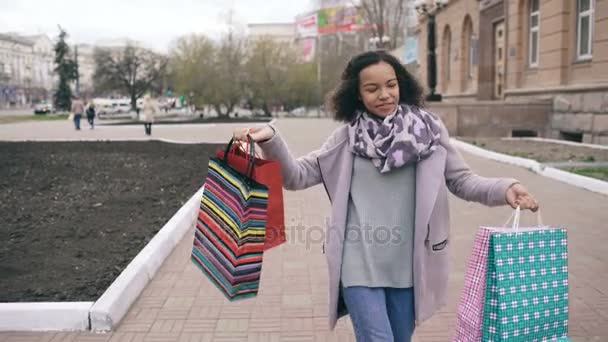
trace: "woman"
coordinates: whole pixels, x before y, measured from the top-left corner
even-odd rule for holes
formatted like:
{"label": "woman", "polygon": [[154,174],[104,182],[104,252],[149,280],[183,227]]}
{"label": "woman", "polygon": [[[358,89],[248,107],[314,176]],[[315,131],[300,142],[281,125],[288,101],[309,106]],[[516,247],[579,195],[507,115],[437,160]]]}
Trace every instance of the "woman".
{"label": "woman", "polygon": [[150,96],[149,94],[145,94],[143,104],[144,126],[146,135],[151,135],[152,124],[154,123],[154,115],[158,112],[158,108],[154,100]]}
{"label": "woman", "polygon": [[87,117],[88,122],[90,126],[90,129],[94,129],[94,120],[96,115],[96,111],[95,106],[93,101],[90,101],[90,102],[86,111]]}
{"label": "woman", "polygon": [[536,210],[538,203],[515,179],[482,177],[474,174],[451,144],[446,128],[438,117],[422,109],[422,89],[396,58],[384,52],[367,52],[353,58],[343,72],[340,83],[329,100],[335,120],[346,123],[335,130],[320,149],[297,159],[292,157],[284,141],[274,127],[266,126],[235,130],[235,139],[245,140],[248,134],[260,145],[266,157],[281,162],[285,189],[297,190],[324,183],[331,202],[331,214],[326,233],[325,248],[329,272],[329,329],[334,328],[338,318],[348,313],[353,323],[357,341],[410,341],[416,325],[432,316],[446,301],[449,258],[449,219],[447,190],[468,201],[474,201],[490,206],[509,204],[513,207]]}

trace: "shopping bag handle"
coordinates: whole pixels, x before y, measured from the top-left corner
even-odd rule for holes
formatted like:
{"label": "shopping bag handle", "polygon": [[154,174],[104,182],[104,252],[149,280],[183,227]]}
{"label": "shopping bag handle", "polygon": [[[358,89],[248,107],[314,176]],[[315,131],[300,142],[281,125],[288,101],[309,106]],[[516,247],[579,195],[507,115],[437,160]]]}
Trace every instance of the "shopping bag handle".
{"label": "shopping bag handle", "polygon": [[[503,225],[503,227],[507,227],[507,226],[512,219],[513,221],[511,228],[516,231],[520,230],[519,229],[519,226],[521,214],[521,209],[518,205],[509,218]],[[541,212],[540,208],[539,208],[536,213],[537,221],[537,226],[543,226],[543,224]]]}
{"label": "shopping bag handle", "polygon": [[[247,134],[247,138],[249,147],[249,150],[246,157],[248,164],[246,174],[247,178],[252,178],[255,165],[255,146],[254,141],[251,135]],[[234,137],[232,137],[225,149],[224,156],[224,162],[228,165],[228,156],[232,150],[234,144],[236,140]]]}
{"label": "shopping bag handle", "polygon": [[[250,152],[248,151],[243,147],[246,143],[248,149],[250,144],[249,142],[242,144],[244,143],[240,143],[237,143],[235,147],[233,147],[232,151],[235,151],[232,153],[236,154],[236,150],[238,149],[244,153],[247,154]],[[262,156],[258,153],[257,149],[254,148],[255,153],[255,157],[259,159],[263,159]]]}

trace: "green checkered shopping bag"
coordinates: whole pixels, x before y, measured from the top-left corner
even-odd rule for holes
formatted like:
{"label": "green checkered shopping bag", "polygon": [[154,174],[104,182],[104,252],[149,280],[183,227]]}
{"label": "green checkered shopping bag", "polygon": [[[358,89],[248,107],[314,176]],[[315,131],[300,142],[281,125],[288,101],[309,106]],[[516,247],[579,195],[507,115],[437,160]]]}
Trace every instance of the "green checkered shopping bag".
{"label": "green checkered shopping bag", "polygon": [[560,228],[539,227],[529,228],[519,228],[519,217],[520,213],[519,208],[515,210],[514,229],[496,229],[490,228],[483,317],[482,341],[490,342],[507,341],[568,341],[568,273],[567,230]]}
{"label": "green checkered shopping bag", "polygon": [[458,307],[456,333],[453,342],[545,341],[570,341],[567,337],[568,325],[568,299],[567,234],[564,229],[544,227],[540,221],[540,213],[538,226],[533,228],[519,228],[519,220],[520,212],[519,207],[514,213],[513,228],[494,228],[482,227],[477,232],[465,276],[465,282]]}

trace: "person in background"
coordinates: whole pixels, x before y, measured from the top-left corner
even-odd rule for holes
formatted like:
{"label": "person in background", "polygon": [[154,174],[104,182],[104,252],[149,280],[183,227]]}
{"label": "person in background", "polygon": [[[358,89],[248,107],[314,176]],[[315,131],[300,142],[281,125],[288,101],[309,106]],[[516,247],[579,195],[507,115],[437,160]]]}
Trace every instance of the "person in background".
{"label": "person in background", "polygon": [[266,158],[280,161],[285,189],[301,190],[323,182],[331,202],[331,213],[324,246],[329,272],[329,327],[333,330],[339,317],[350,314],[357,342],[409,342],[417,325],[433,316],[447,301],[450,256],[449,250],[454,238],[450,233],[448,190],[460,198],[490,206],[506,205],[537,211],[539,204],[521,183],[511,178],[487,178],[474,173],[451,143],[447,129],[439,117],[424,107],[422,87],[395,57],[384,51],[372,51],[355,56],[348,64],[329,102],[334,119],[343,123],[327,140],[321,148],[297,159],[293,157],[277,128],[271,125],[258,126],[235,130],[234,137],[240,141],[247,141],[249,137],[260,146]]}
{"label": "person in background", "polygon": [[76,130],[80,130],[80,121],[85,110],[85,106],[82,100],[80,100],[79,96],[74,96],[72,103],[71,110],[71,111],[74,115],[74,122],[75,128]]}
{"label": "person in background", "polygon": [[152,123],[153,125],[155,114],[159,112],[156,102],[151,98],[149,94],[146,94],[144,97],[143,109],[144,121],[145,135],[151,135]]}
{"label": "person in background", "polygon": [[93,101],[91,100],[86,111],[87,117],[88,122],[90,126],[90,129],[94,129],[94,121],[96,114],[96,109]]}

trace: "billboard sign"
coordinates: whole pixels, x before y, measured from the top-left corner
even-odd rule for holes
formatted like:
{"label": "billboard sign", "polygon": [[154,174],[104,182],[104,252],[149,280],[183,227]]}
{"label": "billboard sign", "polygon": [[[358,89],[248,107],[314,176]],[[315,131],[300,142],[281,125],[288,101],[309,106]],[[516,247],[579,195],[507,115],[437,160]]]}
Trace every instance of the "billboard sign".
{"label": "billboard sign", "polygon": [[317,11],[312,13],[306,14],[296,17],[296,38],[316,37],[318,34]]}
{"label": "billboard sign", "polygon": [[355,7],[335,7],[331,8],[325,8],[318,11],[318,32],[320,35],[327,34],[333,34],[339,32],[353,32],[367,28],[368,25],[365,24],[363,19],[362,10]]}
{"label": "billboard sign", "polygon": [[301,54],[300,58],[301,62],[306,63],[314,61],[316,54],[316,47],[317,39],[315,38],[307,38],[300,40],[299,43]]}

